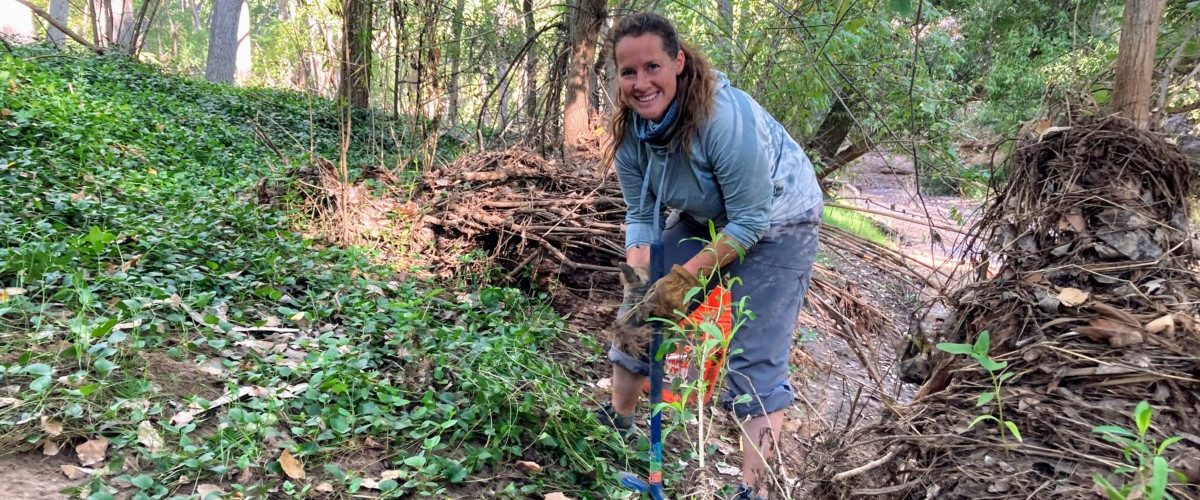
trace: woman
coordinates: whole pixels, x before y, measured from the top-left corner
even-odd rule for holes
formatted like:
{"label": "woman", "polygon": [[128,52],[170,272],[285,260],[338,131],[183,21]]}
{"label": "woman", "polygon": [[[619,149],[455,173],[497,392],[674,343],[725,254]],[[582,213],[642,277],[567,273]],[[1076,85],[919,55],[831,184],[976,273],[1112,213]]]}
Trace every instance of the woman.
{"label": "woman", "polygon": [[[672,23],[657,14],[641,13],[622,18],[611,32],[619,89],[619,108],[610,124],[615,137],[605,158],[614,163],[627,207],[627,279],[645,275],[649,264],[649,242],[660,236],[664,246],[664,263],[672,270],[646,290],[631,283],[612,329],[618,338],[608,354],[614,368],[612,401],[599,411],[600,421],[627,433],[649,368],[644,342],[623,342],[648,316],[673,317],[676,310],[684,311],[683,294],[699,283],[697,277],[719,267],[722,273],[740,277],[743,282],[732,289],[734,303],[747,296],[746,307],[757,317],[738,330],[731,343],[725,392],[719,401],[742,421],[744,445],[742,497],[766,496],[764,465],[794,394],[788,380],[788,363],[796,318],[811,277],[823,200],[810,160],[788,133],[747,94],[731,86],[724,75],[713,70],[702,55],[680,41]],[[709,239],[709,220],[720,230],[717,240],[706,245],[693,238]],[[655,235],[661,205],[674,210]]]}

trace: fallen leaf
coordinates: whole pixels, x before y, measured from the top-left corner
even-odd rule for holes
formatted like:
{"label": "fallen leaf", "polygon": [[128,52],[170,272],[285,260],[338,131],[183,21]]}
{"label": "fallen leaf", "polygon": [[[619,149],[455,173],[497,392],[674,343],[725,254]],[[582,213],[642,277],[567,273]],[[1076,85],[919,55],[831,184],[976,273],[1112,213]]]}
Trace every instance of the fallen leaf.
{"label": "fallen leaf", "polygon": [[399,478],[404,472],[400,470],[386,470],[381,473],[381,479],[386,480],[390,479],[394,480]]}
{"label": "fallen leaf", "polygon": [[15,398],[5,397],[0,397],[0,409],[9,406],[16,406],[20,404],[21,400]]}
{"label": "fallen leaf", "polygon": [[181,426],[185,425],[189,423],[194,419],[194,414],[188,410],[184,410],[177,413],[170,418],[170,424],[177,426]]}
{"label": "fallen leaf", "polygon": [[76,454],[78,455],[81,465],[88,466],[99,463],[105,460],[106,451],[109,441],[107,438],[100,437],[95,439],[89,440],[75,447]]}
{"label": "fallen leaf", "polygon": [[560,492],[553,492],[545,495],[543,500],[571,500],[571,497],[568,497],[564,494]]}
{"label": "fallen leaf", "polygon": [[1170,334],[1174,334],[1174,317],[1171,313],[1147,323],[1144,328],[1146,331],[1152,334],[1157,334],[1165,330]]}
{"label": "fallen leaf", "polygon": [[152,453],[156,453],[162,450],[164,442],[161,436],[150,421],[144,419],[138,426],[137,433],[139,442],[144,446]]}
{"label": "fallen leaf", "polygon": [[293,479],[300,480],[305,479],[306,475],[303,466],[286,448],[281,454],[279,458],[279,462],[281,467],[287,476]]}
{"label": "fallen leaf", "polygon": [[360,486],[363,488],[378,490],[380,483],[379,481],[367,478],[361,480]]}
{"label": "fallen leaf", "polygon": [[529,461],[517,461],[516,463],[519,467],[528,472],[533,473],[537,473],[542,471],[544,469],[540,465],[535,462]]}
{"label": "fallen leaf", "polygon": [[299,321],[305,318],[305,312],[298,312],[293,315],[290,318],[291,321]]}
{"label": "fallen leaf", "polygon": [[218,486],[210,484],[201,484],[197,487],[196,492],[199,496],[201,500],[209,500],[209,496],[215,494],[219,496],[226,493]]}
{"label": "fallen leaf", "polygon": [[334,491],[333,487],[329,482],[324,482],[317,485],[314,489],[318,492],[326,493],[330,493]]}
{"label": "fallen leaf", "polygon": [[1083,303],[1089,298],[1089,293],[1075,288],[1065,288],[1056,296],[1063,306],[1073,307]]}
{"label": "fallen leaf", "polygon": [[78,480],[93,473],[94,469],[83,468],[77,467],[69,464],[65,464],[60,467],[60,469],[67,478],[71,480]]}
{"label": "fallen leaf", "polygon": [[43,454],[47,456],[54,456],[58,454],[60,450],[59,445],[50,440],[45,440],[43,443]]}
{"label": "fallen leaf", "polygon": [[603,378],[596,382],[596,387],[603,389],[608,389],[612,387],[612,378]]}
{"label": "fallen leaf", "polygon": [[737,477],[741,477],[741,470],[739,467],[726,464],[722,462],[717,464],[716,467],[717,471],[721,474],[726,475]]}
{"label": "fallen leaf", "polygon": [[40,421],[42,430],[51,437],[55,437],[59,435],[63,432],[63,424],[52,419],[46,416],[42,416]]}

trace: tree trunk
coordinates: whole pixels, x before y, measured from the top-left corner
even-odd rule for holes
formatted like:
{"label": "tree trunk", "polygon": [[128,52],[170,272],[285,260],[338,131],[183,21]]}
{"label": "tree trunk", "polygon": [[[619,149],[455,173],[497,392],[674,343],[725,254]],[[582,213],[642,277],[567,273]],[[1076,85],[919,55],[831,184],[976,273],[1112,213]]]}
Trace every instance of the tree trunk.
{"label": "tree trunk", "polygon": [[343,0],[343,17],[344,21],[341,78],[342,97],[353,106],[363,108],[369,107],[371,51],[373,38],[371,4],[370,0]]}
{"label": "tree trunk", "polygon": [[[243,38],[248,45],[248,27],[239,26],[243,18],[244,0],[214,0],[211,19],[210,39],[205,72],[205,80],[217,83],[234,83],[236,73],[238,69],[238,57],[241,52],[240,42]],[[248,16],[244,19],[248,26]]]}
{"label": "tree trunk", "polygon": [[201,23],[199,0],[181,0],[181,4],[188,12],[192,21],[194,30],[198,31],[202,29],[202,21]]}
{"label": "tree trunk", "polygon": [[1131,119],[1136,126],[1144,129],[1148,127],[1151,115],[1150,102],[1155,50],[1159,26],[1166,0],[1126,0],[1119,44],[1115,78],[1111,103],[1113,112]]}
{"label": "tree trunk", "polygon": [[[529,123],[533,123],[536,119],[536,104],[537,100],[536,89],[536,57],[531,49],[525,55],[525,62],[524,75],[525,85],[524,111]],[[522,0],[522,8],[525,36],[527,41],[536,36],[536,27],[533,12],[533,0]]]}
{"label": "tree trunk", "polygon": [[235,69],[235,82],[239,84],[243,83],[251,77],[252,73],[252,45],[250,29],[250,18],[249,13],[248,0],[241,1],[236,35],[237,39]]}
{"label": "tree trunk", "polygon": [[114,18],[115,42],[125,54],[132,54],[134,41],[136,37],[134,26],[136,14],[133,8],[132,0],[112,0],[112,9]]}
{"label": "tree trunk", "polygon": [[840,99],[835,98],[834,105],[824,118],[817,131],[805,147],[810,154],[815,152],[819,162],[824,163],[831,161],[835,156],[851,130],[854,123],[851,115]]}
{"label": "tree trunk", "polygon": [[574,28],[572,32],[571,60],[565,98],[564,123],[564,150],[567,154],[584,144],[590,134],[589,125],[589,103],[588,75],[594,63],[595,51],[600,26],[605,16],[606,0],[578,0]]}
{"label": "tree trunk", "polygon": [[282,21],[287,21],[291,19],[291,11],[289,3],[289,0],[277,0],[278,10],[278,19]]}
{"label": "tree trunk", "polygon": [[[70,6],[67,0],[51,0],[49,7],[49,13],[55,20],[66,26],[68,25],[69,11]],[[56,28],[52,27],[47,27],[47,39],[51,44],[60,49],[64,48],[65,44],[65,34]]]}
{"label": "tree trunk", "polygon": [[723,70],[729,72],[732,68],[731,60],[732,62],[734,54],[733,47],[733,33],[734,19],[732,6],[730,0],[717,0],[718,18],[718,45],[723,53],[725,61],[728,61]]}
{"label": "tree trunk", "polygon": [[451,62],[451,71],[449,87],[449,98],[447,115],[449,126],[453,127],[458,123],[459,105],[461,60],[465,57],[463,49],[462,39],[464,0],[457,0],[453,14],[453,23],[452,27],[455,47]]}

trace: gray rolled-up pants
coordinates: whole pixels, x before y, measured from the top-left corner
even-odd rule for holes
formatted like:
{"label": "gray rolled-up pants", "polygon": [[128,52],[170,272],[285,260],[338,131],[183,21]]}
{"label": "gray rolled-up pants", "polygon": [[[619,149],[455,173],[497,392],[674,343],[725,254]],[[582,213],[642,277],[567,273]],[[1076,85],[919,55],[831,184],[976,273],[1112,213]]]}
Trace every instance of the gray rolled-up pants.
{"label": "gray rolled-up pants", "polygon": [[[736,304],[745,296],[745,309],[753,312],[755,319],[746,322],[731,339],[725,390],[718,401],[740,418],[760,416],[787,408],[795,397],[788,379],[790,354],[797,316],[810,282],[817,249],[822,209],[820,205],[797,218],[773,225],[763,237],[746,252],[744,261],[734,260],[722,269],[723,273],[741,278],[741,283],[731,287],[732,303]],[[707,224],[675,211],[667,220],[662,235],[665,268],[684,264],[703,249],[710,236]],[[635,356],[620,351],[614,344],[609,351],[609,359],[633,373],[644,376],[650,372],[646,354]],[[744,395],[749,395],[751,400],[735,403]]]}

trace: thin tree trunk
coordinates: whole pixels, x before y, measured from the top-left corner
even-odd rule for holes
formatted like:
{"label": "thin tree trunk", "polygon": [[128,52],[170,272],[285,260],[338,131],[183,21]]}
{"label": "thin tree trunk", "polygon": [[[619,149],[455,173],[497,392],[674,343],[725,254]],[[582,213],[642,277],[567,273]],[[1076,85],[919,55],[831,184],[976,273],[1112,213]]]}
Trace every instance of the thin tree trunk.
{"label": "thin tree trunk", "polygon": [[[69,5],[68,0],[51,0],[49,7],[49,13],[53,19],[64,25],[68,25],[69,13]],[[65,34],[60,30],[52,26],[47,28],[47,40],[57,48],[62,49],[65,47]]]}
{"label": "thin tree trunk", "polygon": [[343,34],[343,56],[341,80],[342,96],[353,106],[363,108],[369,107],[371,51],[373,36],[371,21],[372,16],[370,0],[343,0],[344,29]]}
{"label": "thin tree trunk", "polygon": [[133,49],[134,41],[136,37],[134,27],[136,15],[133,8],[132,0],[113,0],[112,7],[116,21],[115,28],[117,31],[115,35],[117,45],[127,54],[133,54]]}
{"label": "thin tree trunk", "polygon": [[1126,0],[1119,44],[1115,79],[1113,88],[1112,111],[1128,118],[1139,128],[1148,128],[1151,114],[1150,105],[1152,86],[1154,56],[1159,26],[1166,0]]}
{"label": "thin tree trunk", "polygon": [[252,49],[248,0],[243,0],[240,7],[237,28],[237,39],[235,65],[235,82],[240,84],[248,80],[252,75]]}
{"label": "thin tree trunk", "polygon": [[289,0],[277,0],[278,15],[278,19],[282,21],[287,21],[291,19],[291,11],[289,3]]}
{"label": "thin tree trunk", "polygon": [[584,144],[590,132],[588,111],[589,107],[589,73],[594,63],[596,45],[601,23],[605,16],[606,0],[579,0],[575,26],[573,33],[570,68],[565,99],[564,122],[564,149],[567,154]]}
{"label": "thin tree trunk", "polygon": [[181,0],[181,4],[189,13],[193,24],[193,28],[197,31],[202,30],[202,23],[201,21],[199,0]]}
{"label": "thin tree trunk", "polygon": [[459,107],[461,61],[464,57],[462,40],[464,0],[456,0],[455,7],[453,14],[452,28],[454,40],[454,51],[452,55],[450,81],[448,90],[449,94],[447,115],[449,127],[453,127],[458,123]]}
{"label": "thin tree trunk", "polygon": [[732,68],[731,61],[733,61],[733,33],[734,19],[732,6],[730,0],[717,0],[718,19],[719,21],[718,45],[724,53],[726,61],[730,62],[725,65],[725,70],[728,71]]}
{"label": "thin tree trunk", "polygon": [[[536,118],[536,59],[533,51],[528,51],[525,56],[524,80],[525,94],[524,103],[525,115],[531,124]],[[533,0],[522,0],[522,8],[525,36],[528,41],[536,35],[536,27],[533,12]]]}

